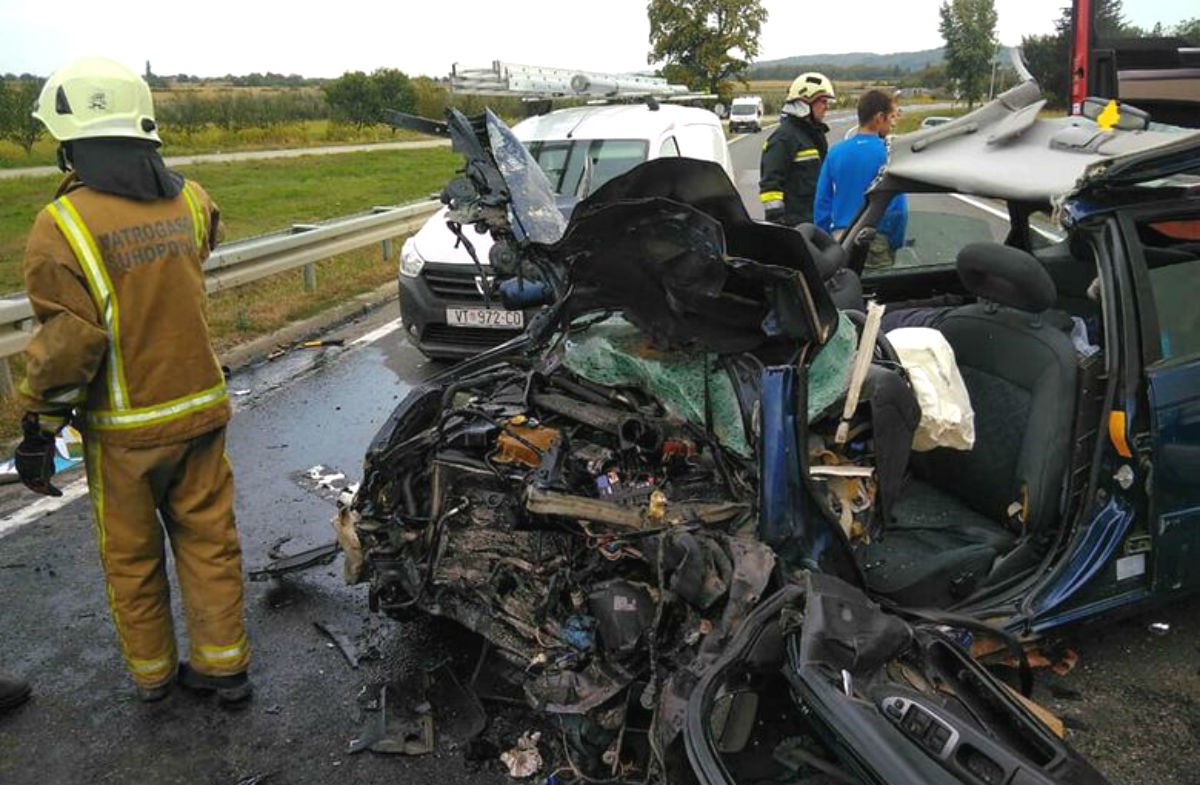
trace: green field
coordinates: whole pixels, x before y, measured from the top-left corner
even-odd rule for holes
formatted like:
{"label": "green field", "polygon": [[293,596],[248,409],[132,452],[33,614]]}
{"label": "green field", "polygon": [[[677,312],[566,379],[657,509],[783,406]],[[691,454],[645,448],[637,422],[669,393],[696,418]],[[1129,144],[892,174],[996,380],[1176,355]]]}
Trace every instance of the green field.
{"label": "green field", "polygon": [[[294,223],[312,222],[348,215],[374,206],[405,203],[438,191],[449,180],[462,159],[448,148],[433,148],[306,156],[298,158],[199,164],[179,168],[182,173],[200,182],[219,204],[227,241],[284,229]],[[20,267],[26,237],[36,214],[53,197],[58,177],[0,179],[0,293],[23,290]]]}
{"label": "green field", "polygon": [[[313,120],[301,122],[282,123],[273,126],[236,129],[226,129],[210,126],[193,133],[172,132],[169,128],[162,129],[164,144],[162,151],[164,157],[235,151],[315,147],[331,145],[424,139],[430,138],[412,131],[395,130],[383,125],[373,125],[358,129],[351,125],[323,120]],[[0,169],[54,165],[57,142],[46,134],[35,144],[30,154],[11,141],[0,140]]]}

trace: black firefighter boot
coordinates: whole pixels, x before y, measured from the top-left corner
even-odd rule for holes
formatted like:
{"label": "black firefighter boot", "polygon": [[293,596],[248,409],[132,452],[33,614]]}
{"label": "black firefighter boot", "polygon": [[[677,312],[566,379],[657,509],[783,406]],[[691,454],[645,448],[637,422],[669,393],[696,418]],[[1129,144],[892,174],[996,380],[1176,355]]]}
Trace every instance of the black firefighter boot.
{"label": "black firefighter boot", "polygon": [[31,688],[30,683],[0,674],[0,713],[6,712],[22,704],[28,700],[31,694]]}
{"label": "black firefighter boot", "polygon": [[186,662],[180,662],[178,674],[178,683],[183,687],[194,692],[203,694],[216,693],[219,703],[226,705],[242,703],[251,697],[252,689],[246,672],[224,676],[213,676],[200,673],[191,668]]}

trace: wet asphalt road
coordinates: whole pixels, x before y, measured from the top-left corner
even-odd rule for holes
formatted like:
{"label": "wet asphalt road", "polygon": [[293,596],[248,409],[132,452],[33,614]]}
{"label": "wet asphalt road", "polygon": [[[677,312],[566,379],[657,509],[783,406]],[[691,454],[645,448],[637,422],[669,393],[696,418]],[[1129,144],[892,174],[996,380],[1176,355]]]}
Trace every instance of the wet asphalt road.
{"label": "wet asphalt road", "polygon": [[[86,498],[0,537],[0,669],[32,680],[36,694],[30,703],[0,718],[0,783],[187,783],[235,785],[252,776],[270,774],[265,784],[507,782],[498,763],[470,764],[443,740],[436,754],[419,758],[347,753],[347,744],[361,733],[363,715],[356,697],[364,687],[403,677],[460,650],[470,642],[439,624],[391,622],[368,613],[364,588],[344,586],[338,562],[283,581],[247,584],[246,612],[254,653],[255,700],[243,711],[229,712],[178,690],[161,704],[143,705],[135,701],[120,660],[106,605]],[[268,547],[290,535],[284,550],[292,552],[329,540],[333,502],[299,479],[318,463],[357,478],[363,449],[403,394],[434,370],[394,332],[369,345],[298,352],[235,375],[230,384],[238,411],[229,430],[229,452],[237,474],[239,523],[247,568],[263,564]],[[1047,649],[1072,648],[1080,659],[1067,676],[1042,672],[1036,697],[1066,720],[1073,744],[1116,782],[1138,785],[1186,785],[1200,779],[1200,600],[1194,598],[1135,617],[1083,626],[1048,641]],[[354,670],[313,626],[317,620],[337,624],[367,658]],[[34,497],[12,487],[0,491],[0,515],[24,508]],[[349,338],[395,317],[390,305],[344,333]],[[495,710],[492,736],[511,743],[518,727]],[[761,145],[749,140],[733,145],[740,186],[752,178],[737,150]],[[1150,632],[1149,622],[1167,622],[1169,631],[1161,635]]]}
{"label": "wet asphalt road", "polygon": [[[368,615],[364,590],[343,585],[339,562],[281,582],[247,583],[246,612],[253,651],[254,702],[244,711],[232,712],[178,690],[161,704],[138,704],[124,675],[106,605],[87,500],[82,498],[0,540],[0,669],[32,680],[36,694],[29,704],[0,719],[0,783],[206,783],[232,785],[254,775],[273,773],[268,783],[442,783],[464,779],[462,758],[401,758],[346,754],[347,743],[360,734],[360,713],[355,698],[363,686],[387,681],[437,657],[440,641],[426,624],[400,625]],[[300,352],[231,379],[230,390],[251,390],[236,399],[237,412],[229,430],[228,451],[236,471],[239,526],[247,569],[264,563],[266,550],[282,537],[293,537],[283,548],[290,553],[331,539],[332,500],[302,485],[296,478],[316,464],[340,467],[356,479],[365,445],[408,388],[429,373],[429,365],[395,333],[370,346]],[[313,626],[316,621],[334,622],[371,658],[355,671]],[[6,511],[33,498],[10,487],[3,503]],[[471,781],[488,782],[495,779],[485,771]]]}

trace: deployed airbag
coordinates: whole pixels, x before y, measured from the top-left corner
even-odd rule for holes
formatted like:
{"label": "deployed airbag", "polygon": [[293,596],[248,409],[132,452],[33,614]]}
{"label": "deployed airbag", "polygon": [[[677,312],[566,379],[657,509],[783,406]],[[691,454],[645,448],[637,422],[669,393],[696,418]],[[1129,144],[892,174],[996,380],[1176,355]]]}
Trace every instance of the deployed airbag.
{"label": "deployed airbag", "polygon": [[953,349],[940,331],[931,328],[912,327],[895,329],[887,333],[887,338],[894,348],[909,375],[911,385],[921,409],[921,417],[913,438],[913,450],[928,451],[941,446],[961,450],[971,450],[975,440],[974,414],[966,387],[956,362]]}

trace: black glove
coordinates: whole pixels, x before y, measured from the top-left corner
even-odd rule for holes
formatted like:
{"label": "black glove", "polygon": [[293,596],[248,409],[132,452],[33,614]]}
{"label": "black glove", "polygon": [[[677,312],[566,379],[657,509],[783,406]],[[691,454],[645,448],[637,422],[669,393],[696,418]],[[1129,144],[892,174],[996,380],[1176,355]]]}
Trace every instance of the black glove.
{"label": "black glove", "polygon": [[44,429],[39,420],[38,414],[34,412],[26,412],[22,419],[24,438],[17,448],[15,454],[15,466],[20,479],[26,486],[37,493],[52,496],[61,496],[62,492],[49,482],[55,473],[55,433]]}

